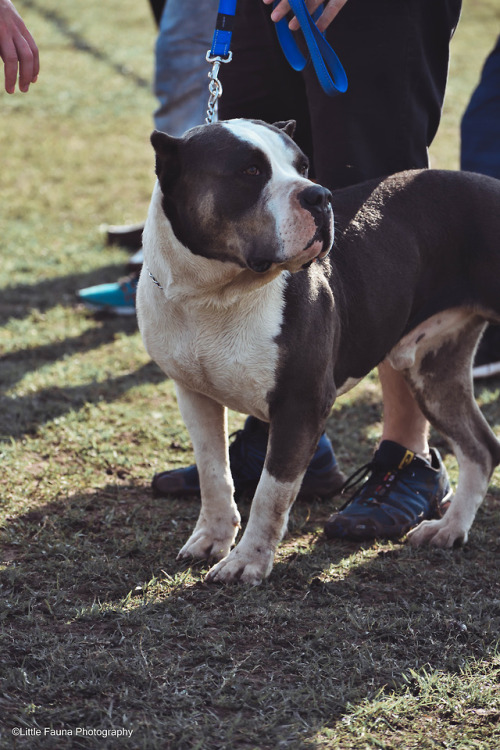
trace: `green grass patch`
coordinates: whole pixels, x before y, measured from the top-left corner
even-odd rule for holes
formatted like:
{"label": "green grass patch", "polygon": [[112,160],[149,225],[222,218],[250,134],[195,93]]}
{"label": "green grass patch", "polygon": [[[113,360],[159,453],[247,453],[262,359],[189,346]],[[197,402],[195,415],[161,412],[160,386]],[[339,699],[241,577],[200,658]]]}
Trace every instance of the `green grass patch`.
{"label": "green grass patch", "polygon": [[[498,579],[500,474],[497,470],[466,547],[458,551],[414,550],[398,544],[359,545],[326,541],[321,528],[337,501],[297,503],[271,578],[257,588],[207,586],[203,581],[208,566],[175,561],[176,555],[196,522],[198,502],[153,498],[148,485],[155,471],[192,462],[192,448],[175,402],[173,387],[145,353],[134,321],[93,317],[75,304],[76,289],[120,277],[128,254],[105,246],[100,224],[140,221],[145,215],[153,182],[153,155],[148,140],[155,103],[149,88],[155,31],[147,3],[118,0],[60,3],[55,0],[19,0],[18,6],[42,49],[41,78],[28,95],[0,96],[2,169],[0,303],[0,651],[0,748],[262,749],[289,748],[369,749],[416,748],[490,749],[500,746],[499,654],[500,602]],[[458,121],[498,31],[499,10],[492,0],[466,0],[461,25],[455,37],[446,112],[432,155],[435,166],[458,167]],[[368,460],[381,430],[382,415],[378,379],[374,373],[335,406],[327,429],[347,473]],[[499,379],[477,386],[477,398],[492,427],[500,433]],[[455,481],[457,464],[439,436],[433,436]],[[242,425],[242,415],[230,414],[231,430]]]}

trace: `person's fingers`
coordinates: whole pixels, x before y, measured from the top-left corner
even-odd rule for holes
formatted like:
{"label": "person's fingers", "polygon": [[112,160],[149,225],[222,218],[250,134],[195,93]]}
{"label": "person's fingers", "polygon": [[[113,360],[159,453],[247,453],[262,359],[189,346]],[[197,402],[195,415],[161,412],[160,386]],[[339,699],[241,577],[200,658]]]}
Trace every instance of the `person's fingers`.
{"label": "person's fingers", "polygon": [[[318,29],[323,32],[330,24],[348,0],[330,0],[325,5],[324,9],[317,22]],[[277,22],[286,16],[290,11],[290,5],[288,0],[281,0],[272,12],[271,17],[274,22]],[[320,6],[323,0],[306,0],[306,4],[308,9],[311,14]],[[295,16],[290,21],[289,26],[292,31],[298,30],[300,26]],[[262,0],[266,4],[271,4],[274,0]]]}
{"label": "person's fingers", "polygon": [[[322,4],[323,0],[306,0],[306,5],[309,12],[312,15],[318,7]],[[299,23],[295,15],[291,20],[289,24],[289,28],[293,31],[297,31],[300,27]]]}
{"label": "person's fingers", "polygon": [[322,32],[326,30],[326,29],[334,19],[345,4],[346,4],[347,0],[330,0],[325,6],[323,12],[317,21],[317,25],[318,29]]}
{"label": "person's fingers", "polygon": [[4,64],[5,89],[7,93],[11,94],[14,93],[17,79],[18,67],[18,55],[14,43],[10,39],[0,44],[0,54],[3,60]]}
{"label": "person's fingers", "polygon": [[26,93],[34,77],[34,59],[32,51],[27,41],[19,34],[14,41],[18,59],[18,70],[19,76],[18,85],[20,91]]}
{"label": "person's fingers", "polygon": [[4,63],[5,90],[11,94],[13,93],[19,76],[19,89],[23,92],[27,92],[31,83],[37,80],[40,68],[38,47],[23,21],[11,3],[6,0],[0,0],[0,56]]}
{"label": "person's fingers", "polygon": [[26,30],[25,38],[31,51],[33,60],[32,67],[32,77],[31,82],[35,83],[38,77],[40,70],[40,66],[39,51],[37,46],[33,38],[30,33]]}
{"label": "person's fingers", "polygon": [[[288,0],[281,0],[276,6],[273,10],[271,14],[271,18],[274,22],[278,22],[290,12],[290,6]],[[273,3],[273,0],[263,0],[264,4],[269,4]]]}

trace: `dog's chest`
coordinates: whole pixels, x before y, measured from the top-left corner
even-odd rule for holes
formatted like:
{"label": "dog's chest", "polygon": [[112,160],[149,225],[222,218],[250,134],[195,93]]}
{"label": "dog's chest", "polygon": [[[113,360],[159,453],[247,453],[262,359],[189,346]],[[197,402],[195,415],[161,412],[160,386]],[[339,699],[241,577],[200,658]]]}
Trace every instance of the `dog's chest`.
{"label": "dog's chest", "polygon": [[148,351],[169,376],[186,387],[202,393],[235,410],[265,419],[269,417],[267,395],[273,390],[276,380],[279,352],[276,338],[280,332],[283,318],[283,283],[278,283],[271,289],[265,288],[256,295],[227,307],[194,303],[179,305],[167,302],[163,320],[165,324],[162,335],[148,342]]}

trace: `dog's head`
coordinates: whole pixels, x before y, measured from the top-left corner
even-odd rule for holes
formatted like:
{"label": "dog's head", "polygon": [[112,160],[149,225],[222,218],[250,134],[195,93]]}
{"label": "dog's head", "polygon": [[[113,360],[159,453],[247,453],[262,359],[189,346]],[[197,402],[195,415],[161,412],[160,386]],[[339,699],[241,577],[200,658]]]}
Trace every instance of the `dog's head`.
{"label": "dog's head", "polygon": [[151,139],[156,153],[156,171],[161,189],[163,210],[177,239],[193,254],[232,263],[260,274],[280,267],[294,272],[327,255],[333,242],[333,216],[330,191],[308,180],[308,160],[291,138],[295,125],[292,121],[271,126],[258,121],[240,119],[192,128],[181,138],[174,138],[158,131],[153,132]]}

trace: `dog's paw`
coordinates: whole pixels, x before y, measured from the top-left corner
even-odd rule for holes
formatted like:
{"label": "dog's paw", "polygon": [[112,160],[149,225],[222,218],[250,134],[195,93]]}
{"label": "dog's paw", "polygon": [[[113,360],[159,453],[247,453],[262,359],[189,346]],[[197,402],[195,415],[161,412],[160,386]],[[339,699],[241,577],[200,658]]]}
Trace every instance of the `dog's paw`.
{"label": "dog's paw", "polygon": [[442,548],[450,548],[466,543],[468,536],[467,531],[455,524],[449,522],[449,518],[445,517],[437,520],[425,520],[409,533],[407,537],[409,543],[413,546],[421,546],[428,544]]}
{"label": "dog's paw", "polygon": [[207,582],[229,583],[240,582],[258,585],[265,578],[269,575],[272,569],[274,560],[274,552],[270,550],[265,551],[257,549],[245,549],[238,545],[235,549],[230,552],[228,556],[211,568],[206,577]]}
{"label": "dog's paw", "polygon": [[190,557],[198,559],[205,559],[212,558],[218,560],[225,558],[229,553],[234,542],[239,528],[239,522],[228,524],[225,528],[220,524],[215,528],[208,524],[200,525],[196,527],[191,536],[179,552],[177,558],[178,560]]}

